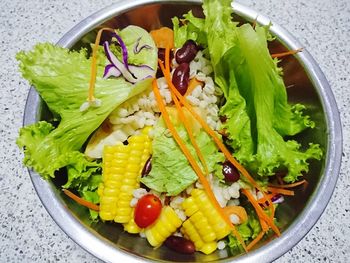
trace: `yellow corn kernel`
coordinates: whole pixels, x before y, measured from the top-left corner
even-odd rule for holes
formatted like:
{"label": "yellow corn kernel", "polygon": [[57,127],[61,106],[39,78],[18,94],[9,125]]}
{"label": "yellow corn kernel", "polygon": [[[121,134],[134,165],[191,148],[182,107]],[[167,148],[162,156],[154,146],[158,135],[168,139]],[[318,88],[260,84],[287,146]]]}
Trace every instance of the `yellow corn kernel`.
{"label": "yellow corn kernel", "polygon": [[203,253],[208,255],[209,254],[210,254],[216,250],[217,248],[217,243],[218,242],[215,241],[211,242],[204,244],[202,248],[198,251],[204,252]]}
{"label": "yellow corn kernel", "polygon": [[123,224],[124,226],[124,230],[128,232],[128,233],[135,234],[139,233],[141,232],[141,228],[135,223],[134,218],[134,210],[133,208],[131,216],[131,220],[127,223]]}
{"label": "yellow corn kernel", "polygon": [[195,246],[197,251],[199,251],[199,249],[203,247],[204,243],[204,242],[200,236],[196,229],[190,220],[186,220],[183,224],[181,229],[182,235],[183,233],[185,237],[189,239],[193,242]]}
{"label": "yellow corn kernel", "polygon": [[206,254],[209,254],[216,250],[217,246],[217,241],[227,236],[230,232],[230,226],[227,224],[213,205],[204,190],[198,189],[193,189],[190,197],[186,198],[182,204],[185,213],[189,218],[182,224],[181,232],[187,237],[194,242],[197,251],[200,251]]}
{"label": "yellow corn kernel", "polygon": [[[134,190],[140,187],[140,182],[141,172],[145,163],[151,154],[151,141],[147,134],[143,130],[140,134],[131,136],[128,140],[128,145],[120,144],[122,143],[112,146],[105,146],[103,154],[103,169],[102,182],[99,187],[98,192],[100,199],[100,217],[104,220],[114,220],[115,222],[127,224],[130,222],[130,225],[126,225],[128,229],[132,229],[131,224],[132,226],[133,215],[132,217],[133,209],[129,204],[133,197],[132,195]],[[133,232],[137,230],[129,230]]]}
{"label": "yellow corn kernel", "polygon": [[182,204],[182,208],[184,209],[185,213],[188,217],[192,215],[199,210],[199,208],[196,203],[194,198],[193,197],[189,197],[185,199]]}
{"label": "yellow corn kernel", "polygon": [[158,219],[150,226],[145,229],[145,234],[148,241],[153,247],[157,247],[159,246],[181,226],[182,222],[182,221],[177,215],[173,209],[169,206],[164,206],[166,207],[163,207],[160,215]]}

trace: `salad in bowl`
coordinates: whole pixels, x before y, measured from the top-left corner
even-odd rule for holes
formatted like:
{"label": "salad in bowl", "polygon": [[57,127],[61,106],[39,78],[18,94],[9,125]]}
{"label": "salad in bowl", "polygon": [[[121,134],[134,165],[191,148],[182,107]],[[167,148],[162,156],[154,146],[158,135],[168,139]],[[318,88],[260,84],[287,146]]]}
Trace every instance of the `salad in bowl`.
{"label": "salad in bowl", "polygon": [[94,43],[89,48],[73,51],[47,43],[38,44],[31,51],[18,53],[17,57],[23,77],[34,86],[52,114],[51,118],[22,128],[17,142],[24,152],[24,164],[33,169],[45,179],[64,178],[61,188],[64,193],[90,212],[91,220],[120,225],[124,231],[144,239],[154,248],[165,246],[179,254],[202,253],[208,255],[218,250],[229,249],[237,254],[253,249],[260,241],[281,234],[277,212],[280,204],[295,194],[295,189],[308,186],[304,176],[309,170],[309,160],[322,160],[323,150],[318,143],[297,141],[298,134],[315,127],[315,123],[306,113],[306,105],[289,102],[279,61],[302,50],[270,54],[267,44],[273,39],[266,25],[233,22],[231,1],[205,0],[203,4],[204,18],[195,16],[191,11],[183,16],[172,18],[172,27],[162,27],[149,31],[135,25],[119,28],[104,27],[99,30]]}

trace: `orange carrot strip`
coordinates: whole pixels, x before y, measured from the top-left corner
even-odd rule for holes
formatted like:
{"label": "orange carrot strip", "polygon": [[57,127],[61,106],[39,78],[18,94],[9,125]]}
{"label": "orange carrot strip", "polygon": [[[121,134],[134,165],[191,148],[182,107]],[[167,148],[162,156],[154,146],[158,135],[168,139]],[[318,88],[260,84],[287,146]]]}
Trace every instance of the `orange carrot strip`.
{"label": "orange carrot strip", "polygon": [[269,198],[271,201],[271,198],[276,195],[274,194],[267,194],[267,195],[257,200],[258,203],[262,204],[268,201]]}
{"label": "orange carrot strip", "polygon": [[271,219],[274,219],[275,212],[275,208],[272,202],[272,197],[276,195],[274,194],[269,194],[265,195],[261,198],[256,201],[265,208],[268,207],[265,203],[268,202],[270,207],[269,206],[271,214]]}
{"label": "orange carrot strip", "polygon": [[237,238],[242,245],[245,250],[246,250],[245,244],[234,225],[231,223],[230,219],[226,216],[211,190],[209,183],[187,147],[183,142],[181,138],[172,123],[167,112],[158,88],[157,81],[153,79],[152,85],[153,91],[159,108],[163,118],[168,128],[172,134],[175,140],[186,157],[197,175],[200,181],[208,196],[215,208],[219,213],[220,215],[230,227]]}
{"label": "orange carrot strip", "polygon": [[[261,198],[256,201],[264,208],[269,208],[271,213],[270,217],[273,221],[275,213],[275,208],[272,202],[272,198],[277,194],[271,193],[273,194],[269,194],[265,195]],[[266,205],[266,202],[270,203],[269,204],[269,206]],[[266,224],[265,222],[260,220],[260,223],[262,223],[262,222]]]}
{"label": "orange carrot strip", "polygon": [[[210,174],[209,173],[208,167],[206,161],[203,156],[195,139],[193,133],[191,126],[186,118],[186,117],[178,100],[175,95],[171,93],[172,98],[175,104],[177,110],[179,114],[180,119],[185,127],[189,136],[191,142],[201,162],[204,169],[206,175]],[[165,50],[165,70],[169,75],[170,73],[170,49],[168,46]]]}
{"label": "orange carrot strip", "polygon": [[261,231],[258,235],[252,242],[247,245],[247,249],[250,250],[252,248],[261,240],[265,233],[264,231]]}
{"label": "orange carrot strip", "polygon": [[242,223],[248,220],[248,216],[246,211],[244,207],[240,206],[227,206],[223,208],[225,214],[226,212],[227,216],[229,216],[233,214],[239,217],[239,218],[241,222]]}
{"label": "orange carrot strip", "polygon": [[103,31],[107,31],[114,32],[114,30],[110,28],[103,28],[99,30],[96,37],[95,42],[93,49],[91,65],[91,70],[89,88],[88,101],[91,102],[92,102],[95,100],[94,95],[94,91],[96,79],[97,69],[97,52],[99,44]]}
{"label": "orange carrot strip", "polygon": [[271,187],[282,188],[293,188],[297,186],[301,185],[307,182],[306,180],[302,180],[300,181],[295,183],[289,184],[285,184],[279,185],[271,184],[267,185]]}
{"label": "orange carrot strip", "polygon": [[279,58],[284,57],[289,55],[293,55],[303,50],[303,48],[298,48],[300,49],[292,50],[285,52],[273,54],[270,56],[273,58]]}
{"label": "orange carrot strip", "polygon": [[161,68],[169,86],[171,92],[175,93],[175,94],[179,100],[189,111],[194,117],[201,125],[204,129],[213,139],[228,160],[247,178],[254,187],[258,189],[260,188],[255,181],[249,174],[245,169],[245,168],[238,163],[226,148],[215,133],[208,125],[192,108],[187,102],[182,95],[178,92],[176,88],[172,83],[170,74],[167,73],[164,67],[164,66],[160,60],[158,60],[160,68]]}
{"label": "orange carrot strip", "polygon": [[[241,165],[240,165],[221,141],[216,134],[208,125],[192,108],[187,102],[182,95],[178,92],[176,88],[172,83],[171,79],[171,75],[166,71],[162,62],[162,61],[158,60],[159,65],[167,81],[169,87],[172,93],[174,93],[179,100],[188,110],[193,116],[201,125],[207,133],[211,136],[218,147],[223,153],[228,160],[234,165],[251,184],[265,195],[264,191],[260,188],[253,178],[249,175],[248,171]],[[270,205],[271,212],[274,212],[274,208],[271,201],[268,198],[269,207]]]}
{"label": "orange carrot strip", "polygon": [[181,121],[184,125],[186,129],[189,136],[191,142],[202,164],[206,175],[210,174],[209,173],[208,167],[204,158],[194,137],[193,132],[193,131],[187,120],[185,115],[179,102],[174,94],[172,94],[172,98],[179,113],[180,119]]}
{"label": "orange carrot strip", "polygon": [[170,48],[169,46],[166,46],[165,51],[165,70],[170,73]]}
{"label": "orange carrot strip", "polygon": [[294,196],[294,191],[289,190],[281,188],[269,187],[267,187],[267,190],[272,193],[277,193],[285,195]]}
{"label": "orange carrot strip", "polygon": [[93,210],[98,211],[99,211],[99,206],[88,201],[74,194],[70,191],[66,189],[63,189],[63,192],[73,200],[77,202],[79,204]]}
{"label": "orange carrot strip", "polygon": [[264,232],[268,231],[269,228],[267,223],[263,220],[260,218],[259,217],[260,224],[262,228],[262,229]]}
{"label": "orange carrot strip", "polygon": [[266,214],[265,213],[253,196],[248,190],[244,189],[242,191],[247,197],[250,202],[253,206],[259,218],[260,218],[265,221],[278,236],[280,235],[280,232],[276,225],[274,223],[272,218],[271,218]]}

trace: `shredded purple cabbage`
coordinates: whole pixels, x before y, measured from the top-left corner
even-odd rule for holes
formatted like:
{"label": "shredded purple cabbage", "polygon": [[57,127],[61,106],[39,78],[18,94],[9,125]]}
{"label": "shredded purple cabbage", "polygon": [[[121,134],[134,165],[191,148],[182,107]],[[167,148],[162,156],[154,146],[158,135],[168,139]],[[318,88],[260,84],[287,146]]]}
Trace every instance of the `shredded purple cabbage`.
{"label": "shredded purple cabbage", "polygon": [[136,78],[132,73],[129,68],[128,59],[128,51],[126,46],[122,39],[118,34],[114,32],[112,35],[113,36],[117,39],[117,41],[120,46],[122,50],[123,64],[124,62],[125,67],[130,74],[136,79]]}
{"label": "shredded purple cabbage", "polygon": [[126,67],[125,64],[120,61],[119,60],[112,52],[110,49],[108,41],[105,41],[103,45],[105,53],[107,58],[110,62],[111,64],[107,65],[105,69],[105,73],[109,71],[116,71],[112,68],[114,68],[120,72],[126,80],[132,83],[135,83],[141,80],[148,78],[152,78],[155,73],[155,72],[152,68],[147,65],[138,65],[140,66],[132,65],[128,65],[129,71]]}
{"label": "shredded purple cabbage", "polygon": [[110,64],[106,65],[106,66],[104,70],[103,78],[107,79],[108,78],[112,76],[117,77],[118,77],[122,74],[121,73],[113,64]]}
{"label": "shredded purple cabbage", "polygon": [[284,202],[284,197],[282,195],[278,194],[274,196],[273,196],[271,200],[273,202],[271,203],[278,204]]}

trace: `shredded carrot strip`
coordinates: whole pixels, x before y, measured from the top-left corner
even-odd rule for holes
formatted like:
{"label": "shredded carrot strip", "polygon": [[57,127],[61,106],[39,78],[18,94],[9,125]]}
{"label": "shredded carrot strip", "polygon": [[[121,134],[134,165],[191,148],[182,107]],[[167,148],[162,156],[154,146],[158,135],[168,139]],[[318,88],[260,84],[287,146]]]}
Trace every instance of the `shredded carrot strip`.
{"label": "shredded carrot strip", "polygon": [[93,210],[98,211],[99,211],[99,206],[88,201],[74,194],[70,191],[66,189],[63,189],[63,192],[73,200],[77,202],[77,203],[86,207]]}
{"label": "shredded carrot strip", "polygon": [[114,30],[110,28],[103,28],[99,30],[96,37],[95,42],[93,49],[91,65],[91,71],[89,87],[88,100],[89,102],[93,102],[95,100],[94,95],[94,91],[96,79],[97,69],[97,52],[99,44],[103,31],[107,31],[114,32]]}
{"label": "shredded carrot strip", "polygon": [[298,48],[300,49],[292,50],[285,52],[273,54],[270,56],[273,58],[279,58],[284,57],[286,56],[295,54],[303,50],[303,48]]}
{"label": "shredded carrot strip", "polygon": [[268,201],[269,198],[270,200],[276,195],[274,194],[267,194],[267,195],[257,200],[258,203],[262,204]]}
{"label": "shredded carrot strip", "polygon": [[[204,158],[194,137],[192,128],[188,121],[183,111],[182,107],[179,102],[175,95],[171,93],[172,98],[175,104],[177,110],[179,114],[180,119],[185,127],[189,136],[191,142],[201,162],[204,169],[206,175],[210,174],[209,173],[208,167],[205,159]],[[168,46],[165,50],[165,70],[169,75],[170,73],[170,49]]]}
{"label": "shredded carrot strip", "polygon": [[[179,100],[188,110],[210,136],[211,136],[218,147],[223,153],[226,158],[232,163],[245,178],[247,178],[250,183],[256,188],[265,196],[264,192],[258,185],[252,177],[251,177],[246,169],[236,161],[229,151],[221,141],[216,134],[208,125],[192,108],[187,102],[182,95],[178,92],[176,88],[172,83],[171,79],[171,75],[166,71],[162,61],[158,60],[161,69],[167,81],[169,87],[172,93],[174,93]],[[269,206],[273,214],[274,212],[274,208],[271,201],[268,199]]]}
{"label": "shredded carrot strip", "polygon": [[165,49],[165,69],[167,73],[168,71],[170,75],[170,69],[171,71],[170,66],[170,48],[168,45]]}
{"label": "shredded carrot strip", "polygon": [[227,206],[223,208],[224,212],[229,216],[233,214],[239,217],[239,218],[242,224],[243,223],[248,220],[248,216],[246,211],[244,207],[240,206]]}
{"label": "shredded carrot strip", "polygon": [[269,228],[267,223],[263,220],[260,218],[259,217],[260,224],[262,228],[263,231],[266,232],[267,232]]}
{"label": "shredded carrot strip", "polygon": [[271,215],[271,219],[274,219],[275,212],[275,208],[272,202],[272,198],[277,194],[266,194],[268,195],[261,197],[263,198],[261,198],[256,201],[265,208],[267,208],[266,202],[270,202],[272,203],[272,207],[270,207]]}
{"label": "shredded carrot strip", "polygon": [[208,196],[215,208],[230,227],[237,238],[245,250],[246,250],[245,244],[234,225],[231,223],[230,219],[226,216],[211,190],[209,183],[187,147],[183,142],[181,138],[177,132],[171,121],[163,103],[156,80],[153,80],[152,85],[153,91],[159,108],[163,118],[168,128],[172,134],[175,140],[186,157],[196,173]]}
{"label": "shredded carrot strip", "polygon": [[294,191],[288,190],[281,188],[271,187],[267,187],[267,190],[272,193],[277,193],[285,195],[294,196]]}
{"label": "shredded carrot strip", "polygon": [[158,60],[159,64],[160,67],[163,72],[165,77],[167,80],[170,90],[176,95],[179,100],[189,111],[194,117],[201,125],[204,129],[213,139],[228,160],[247,178],[253,186],[260,190],[260,188],[255,181],[249,174],[245,169],[243,166],[242,166],[234,159],[215,133],[208,125],[192,108],[187,102],[182,95],[178,92],[176,88],[172,83],[170,74],[167,73],[161,61]]}
{"label": "shredded carrot strip", "polygon": [[301,185],[307,182],[306,180],[302,180],[300,181],[295,183],[289,184],[276,185],[274,184],[269,184],[270,187],[283,188],[293,188],[297,186]]}
{"label": "shredded carrot strip", "polygon": [[265,213],[253,196],[247,189],[243,189],[242,191],[247,197],[250,202],[253,206],[259,218],[260,218],[265,221],[278,236],[280,235],[280,232],[276,225],[274,224],[273,219],[266,214]]}
{"label": "shredded carrot strip", "polygon": [[261,231],[258,235],[252,242],[247,245],[248,252],[251,248],[252,248],[261,240],[265,233],[264,231]]}

